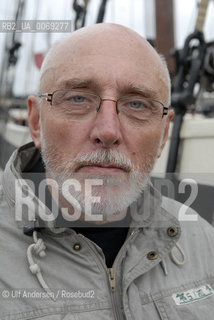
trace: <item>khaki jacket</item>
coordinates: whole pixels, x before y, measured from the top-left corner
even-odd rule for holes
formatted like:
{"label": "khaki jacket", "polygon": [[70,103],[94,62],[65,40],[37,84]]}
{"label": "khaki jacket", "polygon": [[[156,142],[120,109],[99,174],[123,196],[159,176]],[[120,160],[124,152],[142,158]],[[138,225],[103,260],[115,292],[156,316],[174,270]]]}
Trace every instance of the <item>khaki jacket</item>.
{"label": "khaki jacket", "polygon": [[[29,218],[26,214],[26,205],[22,209],[22,221],[17,221],[17,209],[19,205],[19,192],[25,183],[22,179],[22,172],[28,163],[35,158],[35,149],[33,144],[28,144],[13,153],[5,169],[0,190],[0,320],[27,320],[31,319],[54,320],[109,320],[113,319],[122,320],[213,320],[214,310],[214,229],[198,215],[197,221],[177,221],[182,205],[173,200],[161,197],[158,192],[151,187],[149,193],[149,204],[145,205],[146,199],[144,195],[133,206],[133,220],[127,239],[119,252],[111,269],[107,269],[102,250],[90,240],[70,228],[56,228],[54,221],[47,221],[45,227],[38,232],[34,231],[32,236],[25,235],[22,228],[30,225]],[[31,209],[36,212],[36,221],[39,207],[48,212],[38,198],[33,196]],[[192,209],[186,208],[186,215],[196,215]]]}

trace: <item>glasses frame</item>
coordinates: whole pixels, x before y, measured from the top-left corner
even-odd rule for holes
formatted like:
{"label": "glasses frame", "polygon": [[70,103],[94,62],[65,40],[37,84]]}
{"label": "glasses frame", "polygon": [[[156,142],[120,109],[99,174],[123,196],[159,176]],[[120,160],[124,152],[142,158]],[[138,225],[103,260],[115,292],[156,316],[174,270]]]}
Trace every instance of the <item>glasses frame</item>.
{"label": "glasses frame", "polygon": [[[49,102],[52,107],[52,101],[54,93],[58,91],[65,90],[73,91],[82,92],[80,89],[80,91],[75,89],[58,89],[50,93],[39,93],[37,96],[44,99],[48,102]],[[123,98],[124,97],[119,98],[118,100],[108,99],[103,99],[98,95],[91,93],[89,94],[99,97],[100,101],[99,107],[97,108],[97,112],[99,112],[101,105],[103,101],[112,101],[116,103],[116,109],[118,115],[119,113],[117,104],[119,100]],[[148,100],[148,101],[152,101],[157,102],[161,104],[163,108],[162,118],[165,117],[163,116],[168,114],[168,112],[169,108],[164,106],[163,103],[155,99],[149,98],[144,98]]]}

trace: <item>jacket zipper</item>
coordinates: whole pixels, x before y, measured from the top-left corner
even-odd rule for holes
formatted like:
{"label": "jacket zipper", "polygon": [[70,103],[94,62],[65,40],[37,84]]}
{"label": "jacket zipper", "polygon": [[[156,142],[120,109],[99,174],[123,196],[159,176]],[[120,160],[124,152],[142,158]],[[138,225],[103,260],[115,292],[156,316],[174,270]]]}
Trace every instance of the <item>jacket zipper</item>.
{"label": "jacket zipper", "polygon": [[115,285],[116,281],[115,280],[114,269],[112,268],[108,268],[109,274],[109,280],[112,291],[116,290],[115,289]]}
{"label": "jacket zipper", "polygon": [[117,262],[119,259],[128,242],[132,239],[134,235],[136,235],[139,230],[138,228],[137,230],[133,230],[130,235],[126,240],[123,245],[119,251],[118,255],[117,255],[113,264],[112,268],[107,268],[107,267],[104,261],[97,252],[96,248],[93,245],[86,237],[81,234],[78,234],[86,243],[89,247],[94,253],[98,259],[102,266],[105,271],[105,276],[107,275],[111,298],[112,307],[115,318],[117,320],[123,319],[119,310],[118,306],[120,305],[120,301],[119,296],[116,289],[116,282],[115,273]]}
{"label": "jacket zipper", "polygon": [[120,299],[118,293],[117,295],[116,286],[116,276],[115,278],[116,272],[116,268],[122,254],[126,247],[128,242],[130,242],[133,238],[139,231],[139,229],[134,229],[136,230],[132,230],[127,238],[119,251],[118,255],[117,255],[113,264],[112,268],[109,268],[109,274],[110,286],[112,283],[112,288],[111,286],[112,292],[113,304],[115,311],[116,318],[117,320],[122,319],[121,313],[119,311],[117,306],[120,306]]}

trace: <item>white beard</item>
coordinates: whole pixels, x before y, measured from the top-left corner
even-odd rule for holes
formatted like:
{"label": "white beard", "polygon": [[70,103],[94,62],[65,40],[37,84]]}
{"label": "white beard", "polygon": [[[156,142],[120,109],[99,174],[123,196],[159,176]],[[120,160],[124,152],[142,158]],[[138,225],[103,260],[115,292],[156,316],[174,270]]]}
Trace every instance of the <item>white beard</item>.
{"label": "white beard", "polygon": [[[70,161],[65,160],[61,154],[58,154],[56,150],[52,144],[48,144],[41,134],[41,154],[47,171],[51,178],[57,182],[60,193],[62,193],[63,183],[69,179],[75,179],[79,181],[81,185],[81,191],[75,191],[73,187],[71,193],[80,205],[82,212],[85,212],[85,198],[87,195],[84,191],[84,185],[85,179],[102,179],[103,185],[93,187],[92,192],[93,197],[99,196],[101,201],[92,203],[91,212],[93,214],[99,214],[103,216],[103,218],[108,218],[128,208],[128,206],[138,199],[147,185],[149,178],[149,173],[153,166],[155,159],[154,155],[147,158],[147,162],[141,170],[138,168],[134,167],[129,159],[115,150],[104,150],[100,149],[90,153],[77,157]],[[75,171],[82,165],[96,164],[97,163],[114,164],[124,169],[124,173],[122,173],[120,177],[90,173],[79,173]],[[73,202],[72,205],[76,206]]]}

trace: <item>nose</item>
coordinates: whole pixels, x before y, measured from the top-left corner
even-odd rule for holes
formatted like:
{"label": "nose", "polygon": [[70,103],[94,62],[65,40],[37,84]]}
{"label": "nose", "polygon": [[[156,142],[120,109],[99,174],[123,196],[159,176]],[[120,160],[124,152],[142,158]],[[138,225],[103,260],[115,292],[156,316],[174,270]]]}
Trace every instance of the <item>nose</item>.
{"label": "nose", "polygon": [[121,142],[120,122],[117,113],[116,106],[116,102],[112,100],[107,100],[103,99],[100,108],[97,114],[93,127],[91,131],[91,139],[93,143],[99,145],[104,148],[108,148],[117,147]]}

